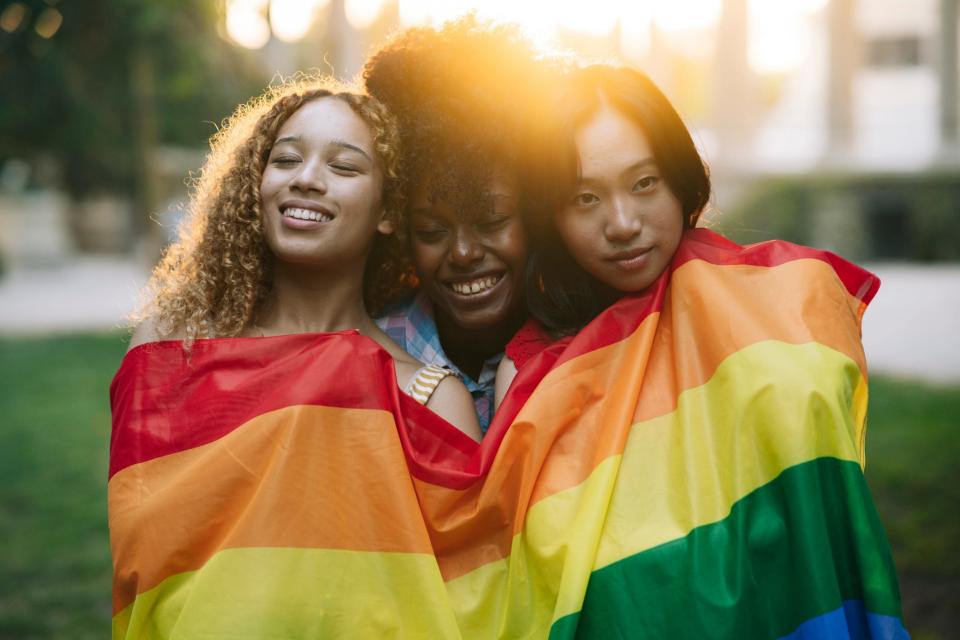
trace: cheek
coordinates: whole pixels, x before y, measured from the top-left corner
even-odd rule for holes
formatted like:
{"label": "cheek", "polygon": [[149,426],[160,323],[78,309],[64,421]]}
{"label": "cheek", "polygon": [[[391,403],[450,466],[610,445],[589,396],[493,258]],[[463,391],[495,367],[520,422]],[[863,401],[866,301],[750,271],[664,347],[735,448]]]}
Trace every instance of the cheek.
{"label": "cheek", "polygon": [[383,206],[382,193],[382,180],[376,178],[372,178],[368,181],[357,181],[354,186],[356,191],[355,196],[356,200],[361,203],[366,205],[371,210],[379,213]]}
{"label": "cheek", "polygon": [[525,268],[528,254],[528,244],[525,231],[521,223],[518,222],[506,229],[500,238],[498,239],[497,246],[502,257],[507,262],[515,269],[523,270]]}
{"label": "cheek", "polygon": [[443,249],[438,245],[429,245],[413,240],[410,242],[411,254],[411,258],[421,280],[425,282],[433,280],[433,272],[441,265],[443,258]]}
{"label": "cheek", "polygon": [[683,231],[683,216],[682,209],[678,201],[671,197],[671,201],[663,207],[659,222],[659,227],[665,242],[675,248],[680,241]]}
{"label": "cheek", "polygon": [[561,215],[556,220],[556,225],[559,236],[573,258],[580,264],[590,261],[595,252],[594,244],[588,221],[585,217],[573,215]]}
{"label": "cheek", "polygon": [[261,176],[261,181],[259,187],[261,196],[264,196],[275,191],[274,185],[277,181],[277,177],[272,167],[268,165],[264,170]]}

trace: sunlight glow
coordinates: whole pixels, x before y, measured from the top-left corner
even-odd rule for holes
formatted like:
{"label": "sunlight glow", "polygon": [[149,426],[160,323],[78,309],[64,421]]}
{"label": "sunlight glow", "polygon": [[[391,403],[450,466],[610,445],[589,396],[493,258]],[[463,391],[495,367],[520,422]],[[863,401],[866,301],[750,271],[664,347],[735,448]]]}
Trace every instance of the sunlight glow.
{"label": "sunlight glow", "polygon": [[63,16],[59,11],[53,8],[47,8],[40,13],[35,25],[35,30],[37,34],[46,39],[53,37],[59,29],[63,21]]}
{"label": "sunlight glow", "polygon": [[[652,28],[656,28],[689,53],[700,45],[711,47],[709,39],[703,40],[697,33],[716,27],[725,0],[637,0],[627,3],[615,0],[487,0],[480,2],[466,0],[397,0],[401,26],[438,25],[474,10],[481,19],[518,23],[527,36],[539,47],[549,49],[556,45],[561,32],[571,32],[597,38],[616,37],[619,25],[618,51],[626,60],[641,61],[650,52]],[[783,73],[798,68],[810,54],[816,25],[812,16],[827,6],[828,0],[746,0],[749,8],[749,57],[752,70],[762,74]],[[305,37],[313,24],[318,11],[328,5],[331,0],[226,0],[226,28],[230,38],[242,46],[254,49],[263,47],[273,34],[280,40],[295,42]],[[343,0],[347,20],[357,31],[369,28],[383,11],[385,0]],[[8,15],[8,28],[18,21]]]}
{"label": "sunlight glow", "polygon": [[[653,12],[655,21],[658,27],[666,31],[681,31],[702,29],[713,26],[718,20],[721,10],[721,0],[673,0],[669,2],[658,2]],[[766,0],[771,3],[778,3],[785,0]]]}
{"label": "sunlight glow", "polygon": [[346,0],[345,5],[345,11],[347,19],[354,28],[362,30],[367,28],[374,23],[380,14],[383,7],[383,0]]}
{"label": "sunlight glow", "polygon": [[797,6],[798,11],[805,13],[814,13],[821,10],[828,4],[828,0],[792,0],[792,4]]}
{"label": "sunlight glow", "polygon": [[620,12],[620,51],[627,60],[640,60],[649,52],[651,44],[652,15],[654,10],[654,0],[636,0],[628,6],[624,6]]}
{"label": "sunlight glow", "polygon": [[286,42],[296,42],[304,38],[312,26],[318,3],[314,1],[298,0],[271,0],[269,11],[270,27],[274,35],[279,39]]}
{"label": "sunlight glow", "polygon": [[27,9],[25,5],[19,2],[14,2],[6,7],[0,15],[0,28],[9,33],[12,33],[20,28],[27,14]]}
{"label": "sunlight glow", "polygon": [[265,14],[268,0],[228,0],[226,7],[226,25],[227,33],[234,42],[246,48],[253,49],[260,49],[269,41],[271,32]]}
{"label": "sunlight glow", "polygon": [[619,11],[619,3],[615,0],[575,0],[555,3],[549,11],[560,25],[566,29],[594,36],[600,36],[610,33],[616,25]]}
{"label": "sunlight glow", "polygon": [[476,7],[478,16],[484,19],[507,22],[513,22],[519,24],[524,32],[538,47],[548,48],[556,33],[556,21],[548,18],[548,10],[542,2],[533,1],[525,2],[514,0],[489,0]]}
{"label": "sunlight glow", "polygon": [[811,19],[811,14],[824,7],[826,0],[794,0],[786,2],[771,2],[767,0],[750,0],[749,5],[750,37],[749,56],[750,67],[756,72],[762,74],[772,74],[789,72],[801,66],[811,53],[814,34],[814,26]]}
{"label": "sunlight glow", "polygon": [[627,7],[617,0],[553,0],[487,0],[480,2],[457,0],[438,1],[434,0],[400,0],[400,19],[404,26],[427,24],[436,25],[474,10],[481,19],[518,23],[526,35],[539,46],[548,48],[561,28],[570,31],[600,37],[612,33],[619,20],[628,19],[635,22],[637,17],[648,23],[652,0],[640,0]]}
{"label": "sunlight glow", "polygon": [[469,3],[456,0],[399,0],[399,10],[401,23],[406,26],[429,24],[438,25],[448,20],[463,14],[473,8]]}

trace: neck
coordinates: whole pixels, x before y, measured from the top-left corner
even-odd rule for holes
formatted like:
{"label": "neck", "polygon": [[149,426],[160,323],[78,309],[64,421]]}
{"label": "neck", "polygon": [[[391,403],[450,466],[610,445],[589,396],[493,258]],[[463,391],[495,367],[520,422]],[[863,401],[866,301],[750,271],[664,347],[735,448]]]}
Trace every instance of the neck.
{"label": "neck", "polygon": [[465,329],[455,323],[438,308],[435,319],[441,344],[445,353],[458,368],[476,381],[486,360],[502,352],[505,346],[524,322],[525,317],[522,311],[513,314],[495,327],[477,330]]}
{"label": "neck", "polygon": [[327,268],[313,268],[281,263],[276,263],[273,269],[273,281],[271,291],[256,319],[257,328],[265,335],[275,335],[311,332],[333,332],[356,328],[366,335],[373,324],[364,307],[362,295],[362,273],[350,273],[338,274]]}

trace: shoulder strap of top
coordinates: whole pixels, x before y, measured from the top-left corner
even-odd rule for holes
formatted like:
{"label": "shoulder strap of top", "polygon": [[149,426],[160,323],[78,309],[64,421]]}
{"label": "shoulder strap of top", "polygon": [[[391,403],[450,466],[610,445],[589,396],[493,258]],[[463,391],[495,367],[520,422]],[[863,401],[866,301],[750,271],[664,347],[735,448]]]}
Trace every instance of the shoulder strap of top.
{"label": "shoulder strap of top", "polygon": [[417,371],[404,388],[404,392],[422,405],[426,405],[435,390],[442,380],[448,376],[454,374],[452,370],[436,365],[426,365]]}

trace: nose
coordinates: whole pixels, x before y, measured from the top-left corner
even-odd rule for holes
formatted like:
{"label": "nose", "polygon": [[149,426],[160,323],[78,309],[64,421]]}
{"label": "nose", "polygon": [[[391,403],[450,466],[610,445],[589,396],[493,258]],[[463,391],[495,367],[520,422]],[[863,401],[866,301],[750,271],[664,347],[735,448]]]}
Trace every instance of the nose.
{"label": "nose", "polygon": [[290,183],[291,190],[296,190],[302,192],[316,191],[322,194],[326,193],[327,189],[327,184],[325,167],[325,163],[314,160],[309,160],[302,163],[299,170],[292,177]]}
{"label": "nose", "polygon": [[606,217],[603,231],[607,240],[614,243],[621,243],[630,241],[642,232],[643,222],[643,216],[634,203],[622,198],[616,198],[610,202],[610,207]]}
{"label": "nose", "polygon": [[454,241],[449,253],[449,259],[455,266],[462,267],[468,267],[480,260],[484,257],[484,248],[478,237],[471,230],[469,225],[463,224],[457,226],[454,237]]}

